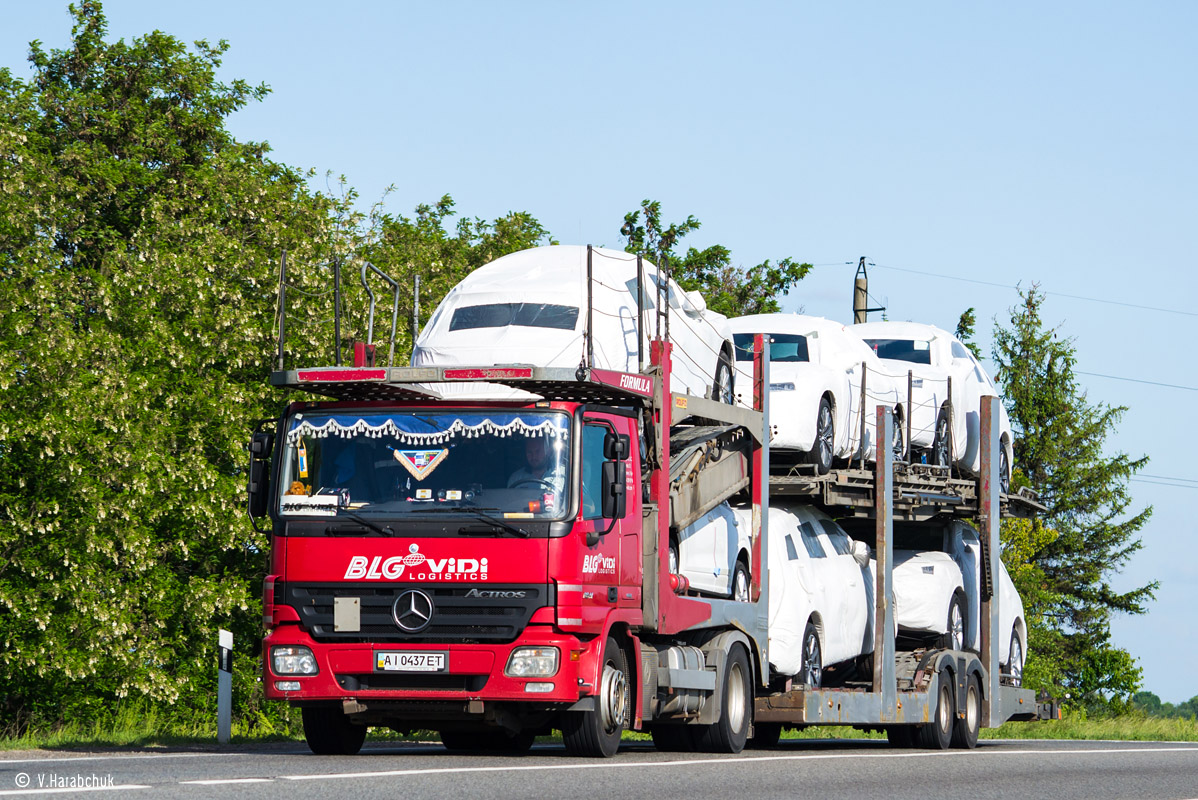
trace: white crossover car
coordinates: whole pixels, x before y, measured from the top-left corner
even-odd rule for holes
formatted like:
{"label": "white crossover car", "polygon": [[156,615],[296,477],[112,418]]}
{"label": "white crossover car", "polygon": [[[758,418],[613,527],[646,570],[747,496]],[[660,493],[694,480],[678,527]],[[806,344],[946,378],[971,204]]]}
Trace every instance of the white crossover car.
{"label": "white crossover car", "polygon": [[[874,583],[869,570],[869,547],[852,539],[838,524],[821,511],[803,505],[771,502],[769,510],[769,648],[771,668],[780,675],[794,676],[796,681],[811,687],[821,686],[824,668],[873,652]],[[746,520],[751,516],[751,507],[736,508],[735,513]]]}
{"label": "white crossover car", "polygon": [[[980,468],[980,414],[982,395],[1000,396],[992,380],[973,355],[960,341],[946,331],[930,325],[908,322],[871,322],[854,325],[850,329],[872,348],[900,385],[904,405],[908,404],[906,385],[909,371],[912,386],[910,399],[911,446],[926,452],[930,463],[947,466],[950,461],[971,474],[977,475]],[[1013,440],[1007,411],[1000,405],[1000,438],[999,469],[1002,492],[1009,489],[1013,455]],[[952,388],[951,405],[948,391],[950,377]]]}
{"label": "white crossover car", "polygon": [[[588,362],[588,317],[592,332],[590,344],[594,367],[635,373],[650,362],[649,341],[657,336],[659,293],[664,295],[668,314],[659,315],[663,338],[668,317],[669,340],[672,344],[672,391],[733,402],[733,343],[726,317],[709,310],[699,292],[685,292],[673,280],[667,281],[652,262],[643,261],[638,282],[637,256],[620,251],[593,247],[591,255],[591,282],[588,293],[587,247],[554,245],[529,249],[506,255],[473,271],[446,295],[419,335],[411,359],[412,366],[495,365],[528,364],[541,367],[577,367]],[[527,393],[486,384],[460,384],[444,387],[443,395],[499,399],[531,397]],[[638,285],[643,312],[638,320]]]}
{"label": "white crossover car", "polygon": [[[748,407],[752,404],[752,347],[755,333],[767,334],[770,339],[770,389],[771,457],[782,466],[802,460],[816,465],[818,473],[827,473],[835,461],[858,457],[864,444],[866,460],[873,460],[876,440],[876,406],[885,405],[895,412],[893,448],[900,457],[903,453],[903,411],[893,369],[885,369],[873,351],[848,327],[821,317],[777,313],[734,318],[729,322],[736,344],[738,402]],[[864,443],[862,439],[862,385],[864,381],[866,396],[864,406]]]}

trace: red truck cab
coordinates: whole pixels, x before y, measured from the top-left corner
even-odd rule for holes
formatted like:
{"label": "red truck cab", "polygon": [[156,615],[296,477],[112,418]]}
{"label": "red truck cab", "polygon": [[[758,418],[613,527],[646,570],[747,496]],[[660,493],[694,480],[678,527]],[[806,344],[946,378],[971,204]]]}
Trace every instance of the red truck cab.
{"label": "red truck cab", "polygon": [[268,513],[273,523],[273,543],[264,599],[266,694],[302,707],[308,740],[318,752],[356,752],[368,724],[439,730],[447,743],[519,748],[550,728],[589,723],[597,737],[631,721],[632,686],[606,693],[608,709],[585,703],[605,676],[600,662],[622,660],[621,678],[635,652],[605,652],[613,632],[623,641],[642,624],[642,479],[640,411],[574,402],[455,404],[414,401],[292,403],[277,425]]}

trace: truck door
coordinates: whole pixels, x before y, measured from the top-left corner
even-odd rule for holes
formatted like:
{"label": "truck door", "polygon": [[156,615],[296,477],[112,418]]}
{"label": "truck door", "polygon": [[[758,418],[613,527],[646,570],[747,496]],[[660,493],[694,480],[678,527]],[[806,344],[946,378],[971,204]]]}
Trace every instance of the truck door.
{"label": "truck door", "polygon": [[[625,529],[625,520],[604,517],[602,492],[603,468],[606,461],[604,450],[605,441],[609,435],[622,431],[619,418],[611,419],[605,415],[587,414],[583,420],[581,443],[580,484],[580,533],[584,535],[595,533],[598,537],[597,544],[584,548],[582,571],[582,584],[587,587],[597,608],[615,608],[622,597],[621,584],[625,583],[625,568],[621,566],[622,545]],[[635,568],[639,568],[639,546],[630,556]],[[618,465],[618,474],[623,478],[626,467]],[[635,526],[627,526],[630,531]]]}

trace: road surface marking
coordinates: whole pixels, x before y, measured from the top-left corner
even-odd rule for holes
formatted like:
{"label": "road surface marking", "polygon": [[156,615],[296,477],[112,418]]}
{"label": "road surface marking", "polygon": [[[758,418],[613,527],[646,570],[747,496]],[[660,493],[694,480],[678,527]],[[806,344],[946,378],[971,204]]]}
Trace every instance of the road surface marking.
{"label": "road surface marking", "polygon": [[947,756],[1030,754],[1075,755],[1095,755],[1117,753],[1154,753],[1186,752],[1198,754],[1198,747],[1144,748],[1146,747],[1063,750],[939,751],[911,753],[854,753],[754,756],[738,758],[719,758],[642,762],[590,762],[573,764],[415,769],[363,772],[278,776],[285,780],[316,780],[373,777],[392,777],[447,774],[604,769],[659,768],[701,765],[740,765],[771,761],[799,761],[814,760],[924,758]]}
{"label": "road surface marking", "polygon": [[268,783],[273,781],[273,779],[265,778],[237,778],[235,779],[219,779],[199,780],[179,781],[183,785],[214,785],[237,784]]}

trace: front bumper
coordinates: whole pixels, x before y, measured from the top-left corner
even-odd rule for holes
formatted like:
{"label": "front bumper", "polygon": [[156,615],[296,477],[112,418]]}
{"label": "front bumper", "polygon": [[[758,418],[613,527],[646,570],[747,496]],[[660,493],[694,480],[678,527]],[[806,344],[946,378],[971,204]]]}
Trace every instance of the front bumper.
{"label": "front bumper", "polygon": [[[540,705],[571,704],[579,699],[585,689],[589,690],[581,671],[595,642],[583,643],[576,636],[560,633],[552,625],[529,625],[514,642],[503,644],[430,644],[328,643],[315,641],[300,625],[284,624],[267,634],[263,647],[265,690],[267,699],[286,700],[298,704],[354,700],[363,703],[370,701],[466,702],[471,701],[533,702]],[[557,673],[548,677],[510,678],[504,671],[513,650],[527,646],[559,648]],[[441,673],[384,672],[376,669],[376,652],[447,653],[448,670]],[[270,648],[281,645],[303,645],[313,650],[319,671],[315,676],[277,675],[272,668]],[[296,690],[279,689],[280,682],[299,684]]]}

